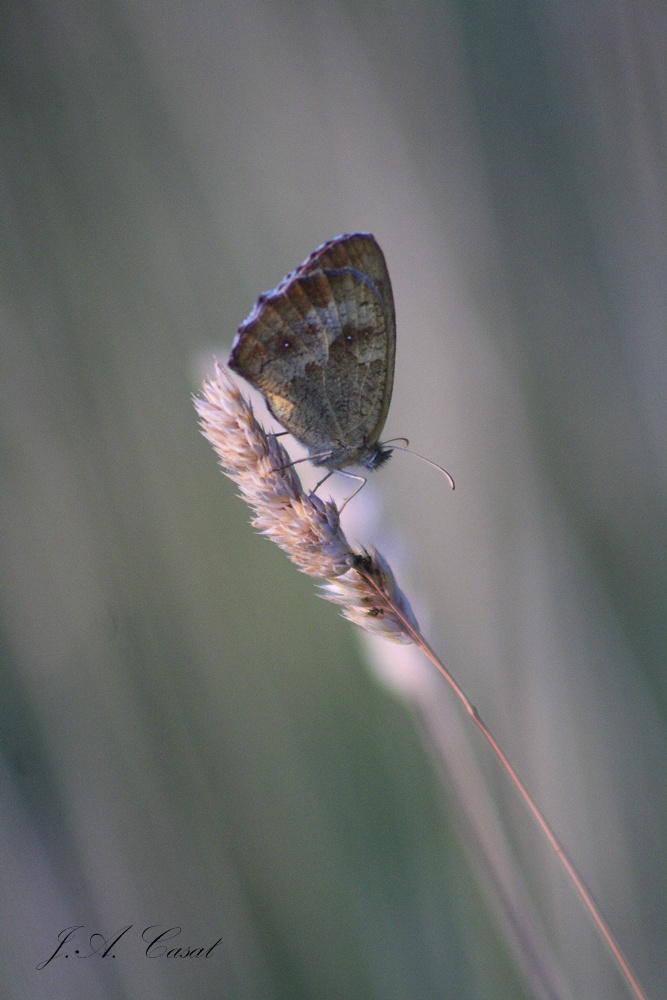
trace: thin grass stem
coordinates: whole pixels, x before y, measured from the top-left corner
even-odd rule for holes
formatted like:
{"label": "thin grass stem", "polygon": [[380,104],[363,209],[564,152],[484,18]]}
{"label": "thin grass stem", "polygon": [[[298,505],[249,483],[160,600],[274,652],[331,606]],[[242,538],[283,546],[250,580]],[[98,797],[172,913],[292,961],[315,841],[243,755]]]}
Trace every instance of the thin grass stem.
{"label": "thin grass stem", "polygon": [[194,400],[202,432],[216,450],[223,472],[238,484],[241,494],[254,511],[253,525],[276,543],[303,572],[322,580],[322,596],[340,605],[345,616],[370,632],[398,642],[415,644],[439,671],[486,740],[564,868],[636,1000],[648,1000],[635,974],[567,853],[469,698],[423,637],[405,594],[399,589],[387,561],[373,548],[359,550],[350,545],[340,526],[339,511],[332,501],[323,501],[314,493],[305,493],[290,458],[275,435],[266,433],[226,367],[217,363],[214,376],[203,384],[203,396]]}

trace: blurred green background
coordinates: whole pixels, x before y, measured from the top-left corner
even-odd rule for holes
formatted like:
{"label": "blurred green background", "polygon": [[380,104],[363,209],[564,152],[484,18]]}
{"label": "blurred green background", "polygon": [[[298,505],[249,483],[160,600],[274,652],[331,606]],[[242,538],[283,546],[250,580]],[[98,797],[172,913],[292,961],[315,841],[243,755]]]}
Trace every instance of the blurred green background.
{"label": "blurred green background", "polygon": [[[571,887],[484,745],[427,665],[386,643],[366,644],[280,552],[250,530],[247,511],[198,432],[191,397],[258,297],[327,238],[358,229],[374,231],[386,255],[397,301],[398,343],[394,399],[385,430],[452,471],[457,489],[410,456],[396,455],[345,512],[350,537],[387,555],[427,634],[474,701],[570,852],[651,998],[667,995],[667,621],[667,173],[667,10],[663,5],[301,2],[54,2],[4,5],[0,35],[2,495],[1,499],[3,952],[0,993],[11,998],[407,998],[626,997],[625,989]],[[208,959],[146,958],[140,934],[148,926],[183,928],[176,945],[218,946]],[[46,960],[63,929],[77,925],[81,950],[96,931],[108,938],[132,924],[112,956]]]}

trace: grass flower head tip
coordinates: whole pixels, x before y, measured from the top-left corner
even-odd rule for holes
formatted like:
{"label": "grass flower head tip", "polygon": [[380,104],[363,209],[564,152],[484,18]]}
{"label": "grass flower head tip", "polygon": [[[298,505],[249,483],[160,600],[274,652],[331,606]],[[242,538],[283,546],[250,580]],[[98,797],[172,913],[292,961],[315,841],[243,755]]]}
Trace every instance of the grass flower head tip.
{"label": "grass flower head tip", "polygon": [[369,631],[399,642],[411,642],[418,627],[407,600],[396,584],[390,568],[382,556],[373,549],[356,551],[350,544],[340,526],[339,512],[333,500],[324,501],[314,493],[306,493],[286,451],[275,435],[266,432],[255,416],[251,405],[242,394],[228,369],[218,361],[212,377],[204,382],[201,397],[194,399],[202,433],[215,450],[224,473],[238,485],[241,495],[254,511],[253,526],[276,543],[303,572],[324,581],[321,596],[340,605],[345,616]]}

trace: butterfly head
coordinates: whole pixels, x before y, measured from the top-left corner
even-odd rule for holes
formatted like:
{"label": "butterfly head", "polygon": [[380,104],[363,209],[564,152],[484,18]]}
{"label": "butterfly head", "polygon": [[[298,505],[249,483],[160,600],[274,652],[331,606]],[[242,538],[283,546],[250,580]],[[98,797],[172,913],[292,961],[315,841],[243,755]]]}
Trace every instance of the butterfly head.
{"label": "butterfly head", "polygon": [[362,463],[364,467],[373,470],[384,466],[391,456],[394,448],[378,445],[372,452],[370,452]]}
{"label": "butterfly head", "polygon": [[361,449],[357,448],[343,447],[322,452],[311,452],[309,459],[313,465],[325,467],[331,471],[342,471],[351,466],[360,466],[369,470],[374,470],[383,466],[389,459],[393,451],[393,447],[387,447],[376,442],[372,445],[366,445]]}

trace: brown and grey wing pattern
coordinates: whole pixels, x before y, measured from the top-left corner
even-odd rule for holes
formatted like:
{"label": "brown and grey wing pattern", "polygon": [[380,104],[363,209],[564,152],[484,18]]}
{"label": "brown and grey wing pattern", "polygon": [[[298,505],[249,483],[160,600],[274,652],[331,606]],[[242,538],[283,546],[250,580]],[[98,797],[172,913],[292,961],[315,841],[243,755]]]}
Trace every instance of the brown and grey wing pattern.
{"label": "brown and grey wing pattern", "polygon": [[356,234],[335,239],[316,250],[302,265],[284,279],[274,291],[261,296],[247,320],[239,328],[229,365],[263,393],[270,409],[283,426],[315,454],[330,457],[335,465],[351,464],[372,451],[385,420],[391,394],[395,344],[395,321],[391,288],[382,252],[370,234]]}

